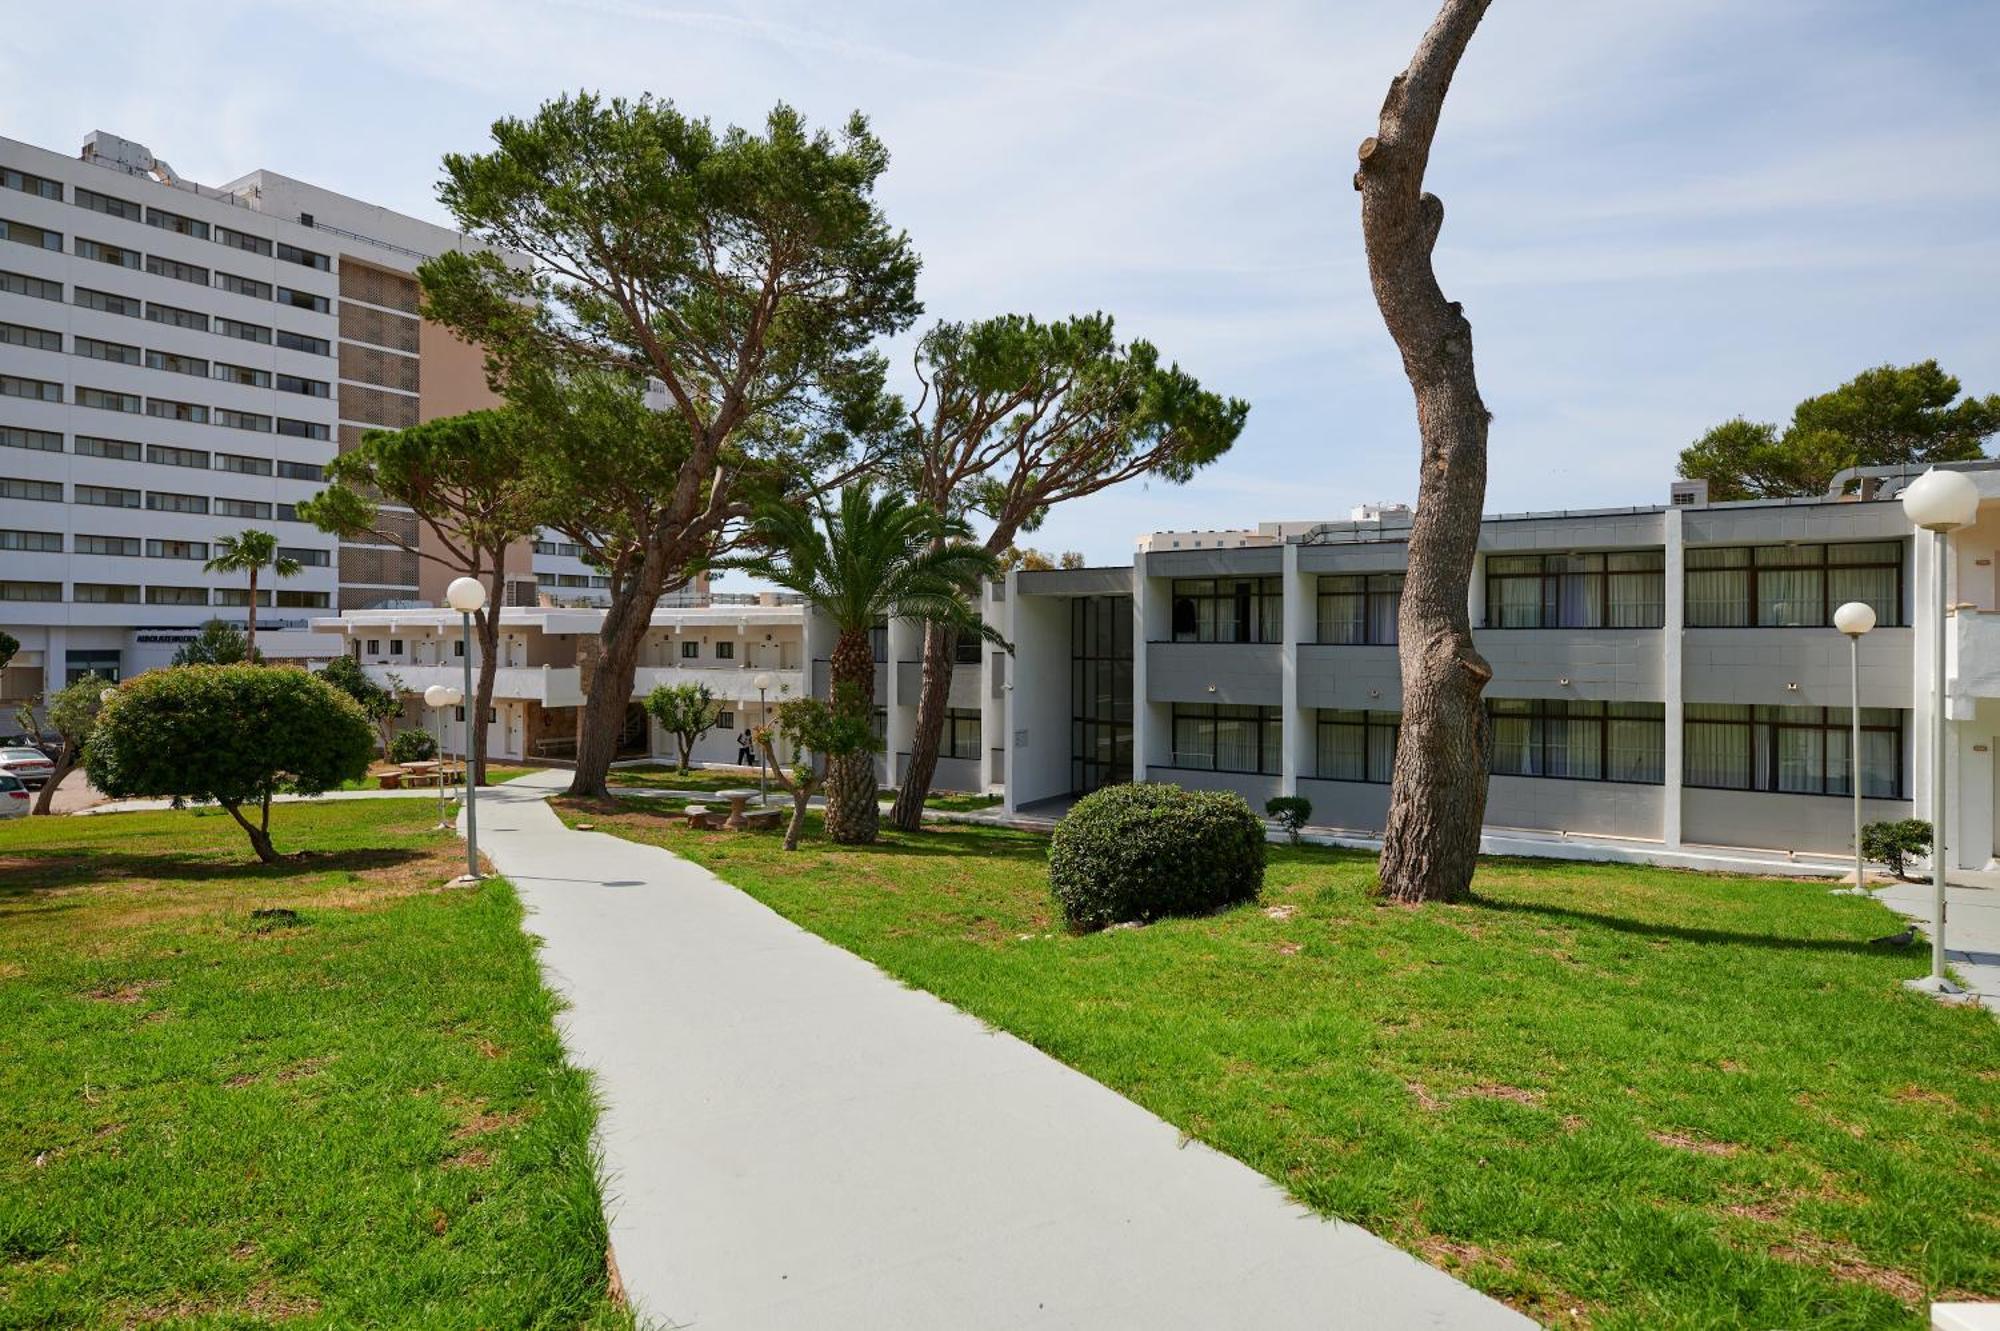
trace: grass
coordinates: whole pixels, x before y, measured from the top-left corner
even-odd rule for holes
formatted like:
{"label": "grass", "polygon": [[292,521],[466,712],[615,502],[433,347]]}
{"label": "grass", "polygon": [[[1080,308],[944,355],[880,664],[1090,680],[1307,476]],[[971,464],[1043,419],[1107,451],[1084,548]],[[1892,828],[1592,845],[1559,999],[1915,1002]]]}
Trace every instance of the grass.
{"label": "grass", "polygon": [[471,890],[440,888],[460,867],[459,842],[426,831],[435,814],[424,801],[354,801],[274,807],[273,832],[281,850],[308,852],[280,866],[257,866],[242,832],[221,812],[146,813],[0,823],[0,1209],[0,1327],[244,1326],[629,1327],[631,1318],[607,1293],[604,1228],[591,1135],[596,1109],[586,1076],[565,1062],[513,888],[496,879]]}
{"label": "grass", "polygon": [[[618,786],[704,793],[757,787],[758,779],[756,771],[696,769],[681,774],[672,764],[648,763],[624,767],[614,767],[609,774],[609,783],[614,789]],[[772,788],[777,796],[783,793],[773,781]]]}
{"label": "grass", "polygon": [[1617,866],[1518,860],[1484,864],[1471,903],[1408,910],[1372,900],[1373,858],[1358,853],[1274,847],[1262,902],[1212,916],[1074,937],[1058,926],[1045,885],[1045,841],[1029,833],[942,823],[865,848],[782,851],[774,837],[685,831],[631,800],[596,826],[685,853],[809,929],[1049,1052],[1279,1182],[1318,1211],[1358,1222],[1550,1325],[1607,1328],[1921,1328],[1926,1298],[2000,1296],[2000,1033],[1985,1012],[1944,1007],[1898,988],[1926,968],[1921,949],[1885,950],[1864,941],[1902,927],[1886,908],[1807,884]]}
{"label": "grass", "polygon": [[[535,767],[505,765],[491,762],[487,769],[487,785],[495,785],[504,783],[543,769]],[[380,789],[380,784],[375,773],[372,769],[369,775],[342,783],[337,790],[369,790]],[[381,768],[382,764],[376,764],[376,768]],[[456,790],[455,786],[447,789]]]}

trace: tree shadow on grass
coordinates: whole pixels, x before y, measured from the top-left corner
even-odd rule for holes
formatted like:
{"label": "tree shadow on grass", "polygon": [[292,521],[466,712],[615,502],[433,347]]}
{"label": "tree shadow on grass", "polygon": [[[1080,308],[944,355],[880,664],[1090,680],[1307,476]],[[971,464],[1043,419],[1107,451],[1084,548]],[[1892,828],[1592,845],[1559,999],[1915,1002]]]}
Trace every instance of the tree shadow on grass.
{"label": "tree shadow on grass", "polygon": [[1580,925],[1593,926],[1622,934],[1695,943],[1755,947],[1784,951],[1807,951],[1877,957],[1895,955],[1890,949],[1862,940],[1796,937],[1657,923],[1568,907],[1536,903],[1500,900],[1474,892],[1465,901],[1469,905],[1496,912],[1535,915]]}
{"label": "tree shadow on grass", "polygon": [[365,873],[393,869],[430,856],[430,851],[418,848],[368,848],[326,852],[309,850],[269,865],[254,860],[246,841],[243,862],[169,854],[149,854],[96,849],[18,849],[0,853],[0,902],[61,889],[122,882],[280,883],[300,878],[335,873]]}

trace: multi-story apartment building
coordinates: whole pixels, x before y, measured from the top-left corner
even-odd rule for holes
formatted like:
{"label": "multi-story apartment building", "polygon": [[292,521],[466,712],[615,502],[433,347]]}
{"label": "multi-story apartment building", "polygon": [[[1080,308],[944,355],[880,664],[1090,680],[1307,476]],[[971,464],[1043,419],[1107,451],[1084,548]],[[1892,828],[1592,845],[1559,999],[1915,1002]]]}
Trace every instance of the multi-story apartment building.
{"label": "multi-story apartment building", "polygon": [[[325,464],[372,426],[402,426],[489,403],[480,355],[419,315],[414,269],[425,257],[468,244],[460,234],[265,170],[213,188],[186,182],[139,144],[96,132],[75,157],[0,138],[0,625],[23,644],[0,689],[9,702],[50,690],[91,669],[115,678],[164,664],[206,619],[243,620],[246,580],[202,571],[219,538],[250,526],[272,531],[303,573],[259,588],[260,647],[273,659],[323,656],[328,640],[307,630],[311,616],[440,596],[446,571],[389,545],[339,542],[296,519],[296,505],[319,489]],[[525,545],[514,599],[534,600]],[[387,515],[416,537],[413,515]]]}

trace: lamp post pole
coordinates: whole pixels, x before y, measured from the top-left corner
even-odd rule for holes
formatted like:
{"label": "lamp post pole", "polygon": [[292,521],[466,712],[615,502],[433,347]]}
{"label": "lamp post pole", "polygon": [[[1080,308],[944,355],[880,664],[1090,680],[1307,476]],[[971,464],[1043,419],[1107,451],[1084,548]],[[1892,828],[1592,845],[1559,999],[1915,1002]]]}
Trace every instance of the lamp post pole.
{"label": "lamp post pole", "polygon": [[1980,501],[1977,484],[1964,473],[1933,469],[1910,484],[1901,496],[1905,512],[1915,526],[1933,532],[1933,670],[1931,705],[1931,778],[1933,913],[1931,972],[1924,978],[1906,982],[1911,988],[1938,995],[1957,995],[1963,991],[1945,976],[1948,855],[1947,742],[1947,616],[1949,612],[1949,533],[1976,520]]}
{"label": "lamp post pole", "polygon": [[476,715],[477,707],[472,675],[472,617],[485,603],[485,588],[476,578],[459,577],[447,587],[447,603],[462,615],[463,667],[463,694],[467,728],[465,740],[466,775],[464,791],[467,839],[467,879],[475,882],[479,878],[477,839],[477,755],[484,750],[471,727],[483,725],[484,717]]}
{"label": "lamp post pole", "polygon": [[1850,734],[1849,777],[1853,816],[1854,886],[1846,891],[1856,895],[1868,895],[1862,846],[1862,764],[1858,648],[1860,638],[1875,626],[1877,617],[1872,607],[1864,602],[1849,602],[1840,606],[1834,613],[1834,626],[1849,638],[1850,646]]}
{"label": "lamp post pole", "polygon": [[[759,728],[767,727],[769,723],[767,697],[767,691],[772,681],[767,673],[759,673],[752,682],[758,690],[760,703]],[[760,807],[768,805],[768,764],[764,756],[763,745],[757,746],[760,771]]]}

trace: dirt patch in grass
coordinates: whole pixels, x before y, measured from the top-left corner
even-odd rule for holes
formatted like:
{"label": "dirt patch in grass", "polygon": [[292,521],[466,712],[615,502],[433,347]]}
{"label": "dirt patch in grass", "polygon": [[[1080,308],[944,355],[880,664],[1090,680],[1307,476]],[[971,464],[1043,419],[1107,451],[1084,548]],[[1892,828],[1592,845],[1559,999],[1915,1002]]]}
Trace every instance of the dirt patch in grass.
{"label": "dirt patch in grass", "polygon": [[163,985],[165,981],[155,979],[108,986],[101,986],[87,992],[85,996],[93,1001],[121,1005],[131,1005],[140,1002],[147,993]]}
{"label": "dirt patch in grass", "polygon": [[1901,1271],[1867,1262],[1845,1245],[1809,1238],[1771,1247],[1768,1252],[1774,1259],[1829,1271],[1837,1278],[1848,1282],[1868,1285],[1885,1293],[1907,1305],[1919,1305],[1926,1299],[1926,1289],[1921,1281]]}
{"label": "dirt patch in grass", "polygon": [[1545,1094],[1538,1090],[1530,1090],[1496,1083],[1479,1083],[1467,1088],[1463,1094],[1477,1098],[1500,1100],[1531,1106],[1540,1106]]}
{"label": "dirt patch in grass", "polygon": [[1710,1156],[1725,1157],[1737,1155],[1743,1149],[1737,1144],[1710,1140],[1686,1133],[1654,1131],[1648,1134],[1653,1141],[1671,1148]]}

